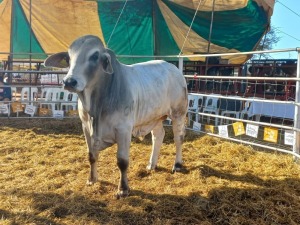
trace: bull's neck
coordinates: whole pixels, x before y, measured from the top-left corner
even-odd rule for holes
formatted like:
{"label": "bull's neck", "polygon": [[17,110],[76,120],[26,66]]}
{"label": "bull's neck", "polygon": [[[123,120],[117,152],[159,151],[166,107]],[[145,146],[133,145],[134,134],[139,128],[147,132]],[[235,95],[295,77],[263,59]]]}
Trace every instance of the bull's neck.
{"label": "bull's neck", "polygon": [[107,81],[108,80],[101,80],[103,81],[96,82],[93,86],[86,88],[80,93],[78,95],[81,102],[84,110],[92,117],[96,117],[100,116],[103,109],[104,104],[104,100],[106,88],[105,88]]}

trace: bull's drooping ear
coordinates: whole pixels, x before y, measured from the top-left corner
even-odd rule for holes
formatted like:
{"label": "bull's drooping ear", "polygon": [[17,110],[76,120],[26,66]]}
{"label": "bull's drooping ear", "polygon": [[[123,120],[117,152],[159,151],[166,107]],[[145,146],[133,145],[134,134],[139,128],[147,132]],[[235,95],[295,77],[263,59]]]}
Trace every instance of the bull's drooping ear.
{"label": "bull's drooping ear", "polygon": [[101,57],[101,59],[103,67],[104,72],[109,73],[107,74],[112,74],[114,72],[111,61],[111,57],[110,54],[106,53],[103,53]]}
{"label": "bull's drooping ear", "polygon": [[44,61],[44,65],[47,67],[52,67],[65,68],[69,67],[69,57],[68,52],[61,52],[50,56]]}

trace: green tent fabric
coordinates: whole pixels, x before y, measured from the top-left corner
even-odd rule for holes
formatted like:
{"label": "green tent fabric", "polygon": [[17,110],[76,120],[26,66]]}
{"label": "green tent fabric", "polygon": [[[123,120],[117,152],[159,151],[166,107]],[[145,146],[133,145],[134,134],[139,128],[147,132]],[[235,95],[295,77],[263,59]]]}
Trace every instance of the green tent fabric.
{"label": "green tent fabric", "polygon": [[[17,53],[27,53],[31,52],[36,53],[44,53],[44,52],[36,38],[32,32],[30,35],[30,27],[20,4],[18,1],[15,1],[14,14],[13,20],[12,25],[13,23],[12,32],[13,34],[11,38],[13,43],[12,48],[12,52]],[[14,57],[20,59],[28,59],[29,55],[27,54],[19,54]],[[33,56],[35,57],[33,58],[39,58],[43,59],[47,56],[44,54],[37,54]]]}
{"label": "green tent fabric", "polygon": [[[129,1],[126,6],[125,11],[121,14],[124,2],[120,2],[110,1],[98,2],[98,10],[105,40],[106,43],[108,43],[110,48],[114,50],[120,55],[151,55],[149,56],[158,55],[178,55],[180,50],[172,36],[164,19],[160,10],[159,9],[156,1],[148,0],[141,0],[139,1]],[[122,61],[131,62],[148,60],[152,58],[140,58],[123,59]],[[115,18],[118,18],[121,13],[120,22],[114,31],[114,29],[116,22]],[[119,9],[113,11],[110,9]]]}
{"label": "green tent fabric", "polygon": [[[0,0],[0,29],[4,31],[0,35],[0,52],[15,53],[14,58],[28,59],[30,55],[18,53],[33,53],[32,58],[37,59],[45,59],[47,53],[54,53],[60,51],[66,51],[71,42],[80,36],[88,34],[99,36],[107,47],[115,51],[121,61],[128,64],[148,60],[154,58],[163,58],[162,56],[175,56],[179,54],[188,55],[199,53],[207,53],[210,44],[210,53],[242,52],[255,50],[257,45],[269,27],[274,4],[274,0],[232,0],[225,4],[223,0],[215,0],[214,17],[210,43],[209,41],[212,12],[212,1],[199,1],[185,0],[138,0],[124,1],[107,0],[103,1],[67,0],[56,0],[56,5],[50,0],[31,1],[27,0]],[[248,56],[235,56],[233,57],[224,57],[231,63],[244,63]],[[0,59],[6,59],[9,54],[0,54]],[[202,58],[191,58],[188,60],[205,60]],[[193,21],[196,10],[199,5],[199,9]],[[171,61],[178,58],[164,58]],[[127,56],[139,56],[137,59]]]}
{"label": "green tent fabric", "polygon": [[[268,25],[268,19],[262,8],[258,6],[256,2],[249,1],[246,7],[241,9],[228,11],[219,11],[214,13],[214,17],[213,30],[211,40],[214,44],[225,47],[229,49],[237,49],[240,51],[251,51],[261,37],[264,33]],[[211,12],[199,11],[192,27],[193,30],[202,37],[208,40],[209,36],[209,30],[211,18]],[[194,10],[188,9],[169,1],[163,0],[175,14],[188,26],[191,24],[194,13]]]}
{"label": "green tent fabric", "polygon": [[[110,1],[97,2],[98,4],[99,19],[100,19],[105,41],[108,45],[108,47],[116,51],[118,55],[154,55],[154,47],[152,27],[152,4],[153,0],[141,0],[139,1],[129,1],[126,6],[122,14],[121,13],[122,7],[123,9],[124,2],[120,1]],[[116,23],[116,19],[121,15],[120,22],[116,27],[114,31],[114,28]],[[146,60],[150,60],[147,57]],[[114,32],[112,35],[112,30]],[[131,59],[127,59],[128,61]],[[134,63],[134,59],[132,59]]]}

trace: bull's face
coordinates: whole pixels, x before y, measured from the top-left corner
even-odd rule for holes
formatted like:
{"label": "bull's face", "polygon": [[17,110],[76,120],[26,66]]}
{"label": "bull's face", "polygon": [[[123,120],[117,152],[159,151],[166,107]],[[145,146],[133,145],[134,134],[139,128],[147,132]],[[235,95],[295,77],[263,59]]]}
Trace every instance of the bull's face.
{"label": "bull's face", "polygon": [[99,38],[95,36],[87,35],[89,36],[84,36],[74,41],[67,52],[63,52],[55,54],[49,57],[45,61],[45,66],[49,66],[63,68],[69,67],[69,71],[63,80],[64,88],[70,91],[75,92],[81,92],[87,87],[96,83],[96,81],[99,77],[105,73],[112,74],[113,70],[111,62],[111,58],[103,44]]}

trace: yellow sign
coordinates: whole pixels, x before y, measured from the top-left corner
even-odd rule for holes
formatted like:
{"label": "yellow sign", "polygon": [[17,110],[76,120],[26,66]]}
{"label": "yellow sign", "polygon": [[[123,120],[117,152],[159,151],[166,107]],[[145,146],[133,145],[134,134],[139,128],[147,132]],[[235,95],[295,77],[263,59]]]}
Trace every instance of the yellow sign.
{"label": "yellow sign", "polygon": [[264,135],[263,140],[275,143],[277,143],[278,135],[278,129],[274,128],[266,128],[268,127],[264,128]]}
{"label": "yellow sign", "polygon": [[78,110],[69,110],[67,114],[69,115],[67,116],[73,117],[77,117],[78,115]]}
{"label": "yellow sign", "polygon": [[49,116],[50,114],[50,109],[44,108],[39,108],[39,116]]}
{"label": "yellow sign", "polygon": [[236,122],[232,124],[233,126],[235,136],[241,135],[245,134],[245,130],[244,126],[242,122]]}
{"label": "yellow sign", "polygon": [[214,126],[212,125],[205,125],[205,131],[207,132],[214,133]]}
{"label": "yellow sign", "polygon": [[23,108],[21,103],[19,102],[14,102],[12,103],[11,104],[12,110],[14,113],[19,112],[23,112]]}

